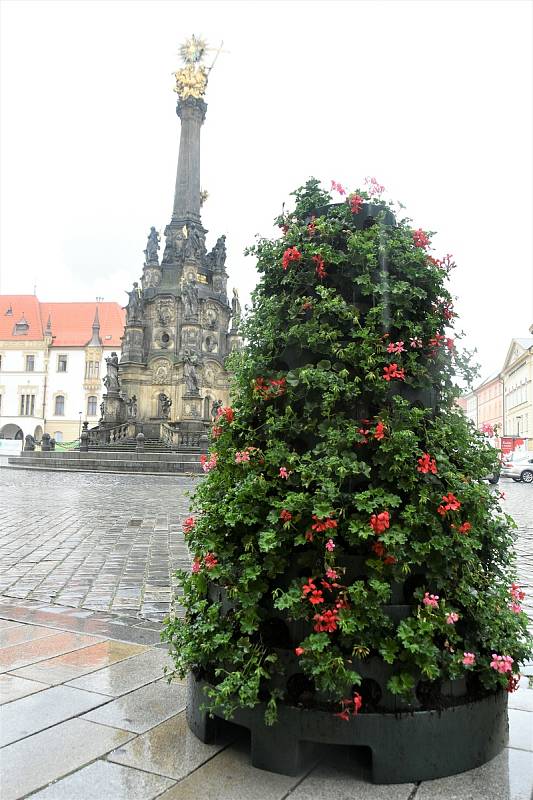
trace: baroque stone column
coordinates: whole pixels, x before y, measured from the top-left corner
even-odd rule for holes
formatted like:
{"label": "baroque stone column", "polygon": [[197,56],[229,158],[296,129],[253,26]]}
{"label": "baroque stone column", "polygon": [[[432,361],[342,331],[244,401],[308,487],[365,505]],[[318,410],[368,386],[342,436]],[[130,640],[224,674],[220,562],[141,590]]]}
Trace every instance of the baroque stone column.
{"label": "baroque stone column", "polygon": [[202,99],[193,97],[178,100],[176,111],[181,121],[181,134],[172,219],[173,222],[185,220],[200,221],[200,130],[205,118],[207,105]]}

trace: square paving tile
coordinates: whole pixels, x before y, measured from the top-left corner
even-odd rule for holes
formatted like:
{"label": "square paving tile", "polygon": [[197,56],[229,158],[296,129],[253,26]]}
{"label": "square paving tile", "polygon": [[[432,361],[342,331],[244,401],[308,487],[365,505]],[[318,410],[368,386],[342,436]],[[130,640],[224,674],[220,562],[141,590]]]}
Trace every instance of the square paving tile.
{"label": "square paving tile", "polygon": [[108,755],[108,760],[140,769],[177,779],[184,777],[215,755],[229,743],[229,739],[220,738],[217,744],[209,745],[203,744],[188,728],[185,713],[181,712],[136,738]]}
{"label": "square paving tile", "polygon": [[533,761],[529,752],[512,749],[506,749],[496,757],[481,767],[457,775],[422,783],[416,795],[416,800],[531,800],[533,789]]}
{"label": "square paving tile", "polygon": [[[249,747],[245,745],[227,748],[191,774],[162,794],[158,800],[282,800],[301,780],[304,774],[292,777],[277,774],[252,767],[249,762]],[[342,800],[331,795],[328,800]],[[351,794],[350,800],[357,795]]]}
{"label": "square paving tile", "polygon": [[5,705],[0,709],[0,748],[11,743],[83,713],[108,701],[106,696],[64,686],[56,686],[20,699]]}
{"label": "square paving tile", "polygon": [[147,647],[109,640],[75,651],[30,665],[17,670],[13,674],[33,680],[43,681],[51,685],[65,682],[123,660],[146,651]]}
{"label": "square paving tile", "polygon": [[517,691],[509,695],[509,709],[516,709],[533,712],[533,688],[529,688],[527,677],[523,676],[522,677],[520,685]]}
{"label": "square paving tile", "polygon": [[163,679],[142,687],[111,702],[100,708],[85,714],[83,718],[94,722],[141,733],[155,726],[184,709],[186,704],[187,692],[186,686],[182,684],[168,684],[167,680]]}
{"label": "square paving tile", "polygon": [[35,625],[21,624],[17,624],[16,627],[11,627],[4,629],[0,629],[0,648],[8,647],[14,645],[33,640],[38,639],[57,634],[56,630]]}
{"label": "square paving tile", "polygon": [[340,800],[351,800],[355,798],[359,800],[408,800],[412,795],[415,788],[413,783],[405,784],[376,785],[371,782],[370,766],[362,754],[358,753],[355,749],[333,748],[325,748],[326,753],[324,762],[311,771],[291,794],[291,800]]}
{"label": "square paving tile", "polygon": [[154,649],[128,659],[81,678],[68,682],[71,686],[117,697],[163,677],[163,666],[171,666],[171,662],[166,651],[162,649]]}
{"label": "square paving tile", "polygon": [[24,679],[7,673],[0,674],[0,705],[11,702],[44,689],[49,688],[47,684]]}
{"label": "square paving tile", "polygon": [[0,649],[0,672],[10,671],[24,666],[97,643],[102,638],[71,633],[56,633],[51,636]]}
{"label": "square paving tile", "polygon": [[103,760],[99,760],[37,793],[31,796],[37,800],[104,800],[152,800],[174,782],[167,778],[111,763]]}
{"label": "square paving tile", "polygon": [[15,626],[19,624],[10,620],[0,619],[0,630],[7,629],[7,628]]}
{"label": "square paving tile", "polygon": [[533,751],[533,715],[525,711],[513,709],[509,709],[509,747]]}
{"label": "square paving tile", "polygon": [[73,719],[36,734],[6,747],[1,751],[0,776],[0,785],[2,789],[1,800],[15,800],[31,792],[44,787],[51,782],[77,769],[129,740],[133,736],[129,732],[95,724],[81,719]]}

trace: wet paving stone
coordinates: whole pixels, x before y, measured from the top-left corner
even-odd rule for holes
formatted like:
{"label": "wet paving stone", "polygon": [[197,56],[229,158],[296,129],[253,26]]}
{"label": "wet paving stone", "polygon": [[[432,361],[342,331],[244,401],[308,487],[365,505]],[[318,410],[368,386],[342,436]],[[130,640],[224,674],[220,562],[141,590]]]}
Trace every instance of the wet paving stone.
{"label": "wet paving stone", "polygon": [[[132,615],[141,620],[162,621],[171,609],[171,575],[177,568],[190,563],[180,524],[188,514],[189,498],[185,495],[197,484],[197,479],[167,476],[91,475],[60,473],[47,474],[0,469],[0,492],[8,510],[0,528],[0,594],[15,599],[32,599],[70,607]],[[146,587],[156,587],[169,590],[152,597]],[[40,513],[28,513],[28,496]]]}
{"label": "wet paving stone", "polygon": [[63,779],[32,796],[36,800],[101,800],[151,800],[156,797],[167,788],[172,785],[173,781],[159,775],[151,774],[102,760],[98,760],[94,763]]}

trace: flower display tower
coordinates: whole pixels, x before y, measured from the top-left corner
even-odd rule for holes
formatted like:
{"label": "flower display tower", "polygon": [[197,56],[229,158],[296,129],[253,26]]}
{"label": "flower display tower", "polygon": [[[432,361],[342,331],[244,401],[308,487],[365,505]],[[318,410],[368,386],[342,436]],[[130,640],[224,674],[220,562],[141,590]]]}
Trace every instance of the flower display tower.
{"label": "flower display tower", "polygon": [[432,255],[430,234],[396,218],[377,181],[370,179],[366,187],[346,196],[343,187],[333,182],[338,203],[312,179],[296,193],[295,211],[276,220],[283,232],[278,240],[260,240],[252,250],[262,277],[245,330],[248,344],[238,366],[232,406],[219,409],[204,470],[209,474],[196,493],[193,514],[183,525],[194,560],[191,574],[180,573],[187,618],[168,622],[165,633],[180,676],[190,673],[189,727],[206,742],[224,718],[249,728],[253,765],[295,775],[308,751],[325,743],[366,746],[372,750],[373,780],[388,783],[426,780],[474,768],[497,754],[507,742],[507,693],[517,687],[518,663],[530,653],[521,589],[513,580],[511,522],[500,509],[499,496],[481,480],[494,468],[494,452],[455,405],[454,375],[470,370],[452,335],[455,313],[446,281],[454,260]]}

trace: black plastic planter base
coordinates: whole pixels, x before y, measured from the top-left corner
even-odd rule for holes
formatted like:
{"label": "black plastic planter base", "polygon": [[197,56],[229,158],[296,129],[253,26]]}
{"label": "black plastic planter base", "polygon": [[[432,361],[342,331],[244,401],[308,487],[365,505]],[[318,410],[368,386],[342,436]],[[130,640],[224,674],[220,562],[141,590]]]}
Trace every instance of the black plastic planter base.
{"label": "black plastic planter base", "polygon": [[[499,692],[478,701],[450,707],[440,711],[420,711],[402,714],[361,713],[347,722],[327,712],[303,709],[280,704],[278,708],[278,722],[270,727],[264,725],[264,705],[260,704],[252,709],[237,709],[231,721],[248,729],[251,735],[251,763],[255,767],[287,775],[296,775],[318,752],[318,746],[325,744],[365,746],[372,750],[372,776],[374,783],[382,784],[416,782],[448,776],[478,767],[494,757],[506,746],[508,739],[507,692]],[[192,732],[205,744],[214,740],[221,717],[210,717],[200,709],[206,701],[204,691],[205,683],[190,676],[187,721]]]}

